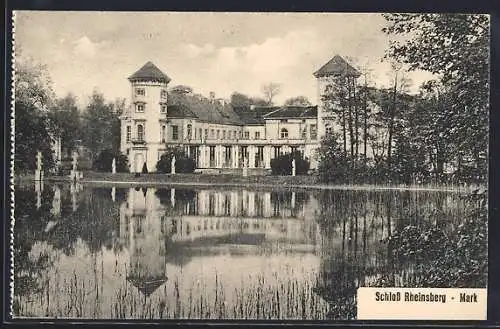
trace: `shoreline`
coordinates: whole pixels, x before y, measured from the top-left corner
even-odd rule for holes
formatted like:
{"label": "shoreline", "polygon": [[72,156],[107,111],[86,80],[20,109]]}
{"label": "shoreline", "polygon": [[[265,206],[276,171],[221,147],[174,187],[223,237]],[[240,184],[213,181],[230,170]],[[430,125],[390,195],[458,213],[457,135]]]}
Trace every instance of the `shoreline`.
{"label": "shoreline", "polygon": [[[406,191],[455,192],[460,193],[486,189],[485,185],[470,185],[466,186],[450,185],[389,185],[365,184],[333,184],[315,183],[316,177],[312,176],[249,176],[245,177],[233,175],[179,174],[174,175],[162,174],[142,174],[138,177],[131,177],[131,173],[119,173],[115,174],[89,172],[78,182],[81,184],[96,187],[138,187],[174,186],[211,187],[221,188],[225,187],[238,188],[267,189],[293,189],[316,190],[341,190],[364,191]],[[55,183],[71,183],[70,177],[65,176],[46,176],[44,182]],[[34,182],[34,175],[15,176],[14,183]]]}

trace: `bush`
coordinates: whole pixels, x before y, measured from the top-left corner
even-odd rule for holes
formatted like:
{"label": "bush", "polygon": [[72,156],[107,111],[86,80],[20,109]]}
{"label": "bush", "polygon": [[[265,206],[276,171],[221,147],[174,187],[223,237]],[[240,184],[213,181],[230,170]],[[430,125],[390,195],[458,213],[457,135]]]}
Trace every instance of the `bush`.
{"label": "bush", "polygon": [[303,159],[301,153],[296,151],[296,152],[285,154],[271,160],[271,171],[273,175],[292,175],[292,159],[295,159],[296,167],[296,175],[300,175],[307,174],[308,170],[309,170],[310,164],[306,159]]}
{"label": "bush", "polygon": [[193,159],[186,156],[182,148],[178,147],[170,148],[166,149],[166,151],[160,158],[156,165],[156,171],[160,173],[171,173],[171,162],[174,155],[176,159],[175,167],[176,173],[193,173],[196,167],[196,163]]}
{"label": "bush", "polygon": [[112,172],[112,163],[114,157],[116,160],[116,172],[129,172],[128,161],[127,156],[119,152],[108,149],[101,151],[96,159],[94,160],[92,168],[94,170],[102,172]]}

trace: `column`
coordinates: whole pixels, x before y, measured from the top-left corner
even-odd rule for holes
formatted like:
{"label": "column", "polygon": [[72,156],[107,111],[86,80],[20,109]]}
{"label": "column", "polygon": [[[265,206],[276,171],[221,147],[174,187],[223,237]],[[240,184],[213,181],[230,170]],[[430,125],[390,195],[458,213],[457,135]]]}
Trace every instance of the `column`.
{"label": "column", "polygon": [[267,145],[265,146],[264,147],[264,164],[267,169],[271,167],[270,165],[271,157],[272,147]]}
{"label": "column", "polygon": [[238,166],[238,147],[237,145],[233,145],[232,148],[232,166],[233,168],[237,168]]}
{"label": "column", "polygon": [[255,216],[255,191],[254,193],[253,191],[248,193],[248,204],[247,213],[249,217],[251,217]]}
{"label": "column", "polygon": [[255,168],[255,155],[256,149],[254,145],[250,145],[248,146],[249,162],[249,168]]}

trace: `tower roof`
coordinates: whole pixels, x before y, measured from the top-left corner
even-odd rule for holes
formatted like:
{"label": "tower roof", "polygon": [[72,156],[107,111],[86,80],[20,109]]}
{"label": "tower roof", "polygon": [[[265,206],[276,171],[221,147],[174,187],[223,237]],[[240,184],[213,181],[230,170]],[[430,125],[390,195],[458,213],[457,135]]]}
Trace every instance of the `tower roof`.
{"label": "tower roof", "polygon": [[127,280],[131,282],[135,287],[147,297],[148,297],[162,285],[167,281],[167,279],[163,277],[151,278],[143,278],[135,276],[127,276]]}
{"label": "tower roof", "polygon": [[344,74],[350,76],[359,77],[361,74],[353,67],[339,55],[335,55],[334,57],[313,74],[316,78],[338,74]]}
{"label": "tower roof", "polygon": [[137,71],[128,78],[129,81],[158,81],[167,83],[172,80],[155,65],[150,61],[149,61]]}

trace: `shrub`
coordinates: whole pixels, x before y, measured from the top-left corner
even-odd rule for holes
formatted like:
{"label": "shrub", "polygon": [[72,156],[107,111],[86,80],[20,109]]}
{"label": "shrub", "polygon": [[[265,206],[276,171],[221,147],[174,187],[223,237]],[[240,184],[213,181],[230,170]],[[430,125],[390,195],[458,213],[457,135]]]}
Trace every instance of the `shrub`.
{"label": "shrub", "polygon": [[182,148],[178,147],[169,147],[166,151],[160,158],[156,165],[156,171],[160,173],[171,173],[171,162],[174,155],[176,159],[175,167],[176,173],[193,173],[196,167],[195,161],[191,158],[186,156]]}
{"label": "shrub", "polygon": [[116,172],[129,172],[128,161],[127,156],[119,152],[107,149],[100,152],[97,158],[94,160],[92,168],[94,170],[102,172],[112,172],[112,163],[114,157],[116,160]]}
{"label": "shrub", "polygon": [[296,151],[296,152],[285,154],[271,160],[271,170],[273,175],[292,175],[292,159],[295,159],[296,167],[296,175],[302,175],[307,173],[309,169],[310,165],[309,161],[303,159],[301,153]]}
{"label": "shrub", "polygon": [[147,174],[148,172],[147,166],[146,162],[144,162],[142,170],[142,173]]}

